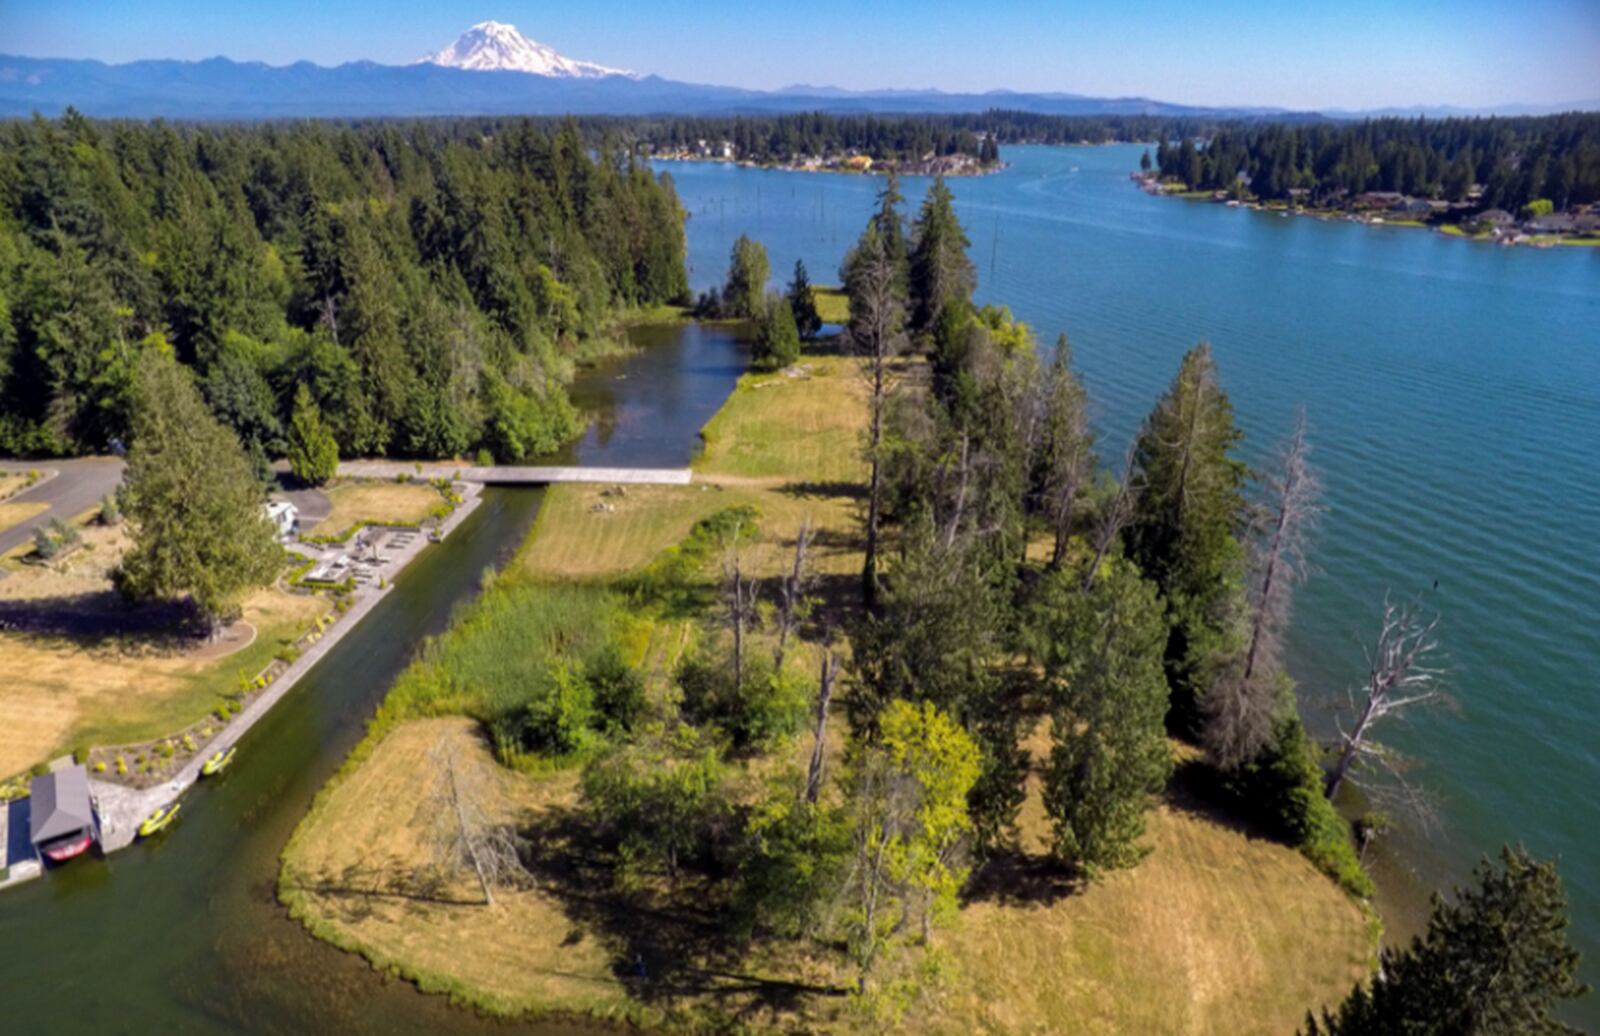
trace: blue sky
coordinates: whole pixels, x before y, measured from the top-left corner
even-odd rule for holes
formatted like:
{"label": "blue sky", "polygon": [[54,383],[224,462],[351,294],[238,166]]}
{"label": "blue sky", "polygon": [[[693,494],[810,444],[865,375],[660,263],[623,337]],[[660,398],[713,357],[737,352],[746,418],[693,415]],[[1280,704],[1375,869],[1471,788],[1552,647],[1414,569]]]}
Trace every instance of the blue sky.
{"label": "blue sky", "polygon": [[219,55],[280,65],[304,58],[323,65],[363,59],[400,64],[446,44],[474,21],[505,21],[570,56],[691,81],[770,89],[800,82],[848,87],[1051,90],[1100,95],[1138,95],[1197,104],[1256,104],[1311,108],[1428,104],[1546,103],[1600,98],[1600,0],[1420,0],[1246,3],[1235,0],[1126,0],[1107,4],[988,0],[812,0],[776,4],[761,0],[568,0],[562,4],[485,0],[464,4],[424,0],[313,2],[306,0],[0,0],[0,52],[53,57],[87,57],[116,62],[155,57],[195,59]]}

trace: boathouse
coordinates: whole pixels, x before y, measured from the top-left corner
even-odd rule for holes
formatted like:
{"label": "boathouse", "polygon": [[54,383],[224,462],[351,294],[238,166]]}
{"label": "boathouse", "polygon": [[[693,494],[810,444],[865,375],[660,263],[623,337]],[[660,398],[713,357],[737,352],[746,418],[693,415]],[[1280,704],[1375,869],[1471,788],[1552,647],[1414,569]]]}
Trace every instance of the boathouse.
{"label": "boathouse", "polygon": [[30,841],[41,856],[58,861],[74,856],[88,848],[94,837],[94,821],[87,771],[82,765],[75,765],[37,777],[32,781],[30,795]]}

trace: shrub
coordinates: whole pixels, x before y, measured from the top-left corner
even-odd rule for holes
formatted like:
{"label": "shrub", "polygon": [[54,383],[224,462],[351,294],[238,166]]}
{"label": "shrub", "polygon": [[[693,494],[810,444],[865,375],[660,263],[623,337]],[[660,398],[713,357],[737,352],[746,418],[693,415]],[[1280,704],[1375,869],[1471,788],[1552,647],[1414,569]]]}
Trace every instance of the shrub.
{"label": "shrub", "polygon": [[1322,774],[1315,747],[1297,715],[1280,721],[1274,742],[1262,755],[1229,778],[1226,787],[1243,811],[1250,813],[1308,858],[1317,868],[1355,896],[1368,897],[1374,893],[1371,880],[1363,870],[1353,844],[1350,826],[1324,796]]}
{"label": "shrub", "polygon": [[648,705],[644,682],[640,674],[625,662],[618,647],[609,640],[584,663],[584,675],[592,691],[595,716],[601,730],[612,735],[632,731],[643,718]]}
{"label": "shrub", "polygon": [[730,809],[723,785],[726,769],[714,750],[705,747],[689,733],[667,743],[658,737],[611,750],[586,764],[580,781],[584,804],[599,829],[619,853],[618,881],[630,885],[640,874],[663,868],[672,877],[684,863],[708,859],[719,833],[726,827]]}
{"label": "shrub", "polygon": [[48,560],[56,556],[63,547],[52,534],[47,526],[40,525],[33,530],[34,548],[35,554],[42,559]]}
{"label": "shrub", "polygon": [[115,494],[107,494],[101,501],[99,516],[100,523],[104,526],[114,526],[121,521],[121,511]]}
{"label": "shrub", "polygon": [[523,709],[516,726],[517,740],[522,748],[559,756],[573,754],[592,744],[595,713],[593,691],[581,672],[565,662],[558,660],[551,664],[544,684]]}
{"label": "shrub", "polygon": [[800,354],[800,339],[792,307],[786,298],[774,297],[767,300],[766,307],[758,322],[757,332],[752,351],[752,363],[756,370],[773,371],[783,369],[796,361]]}
{"label": "shrub", "polygon": [[51,519],[50,524],[51,532],[60,544],[64,546],[68,546],[78,543],[81,537],[78,530],[58,517]]}
{"label": "shrub", "polygon": [[771,657],[765,651],[747,649],[742,680],[736,680],[730,651],[699,651],[684,657],[675,675],[682,694],[684,713],[696,723],[713,724],[727,734],[736,750],[764,749],[799,729],[804,724],[809,704],[809,689],[803,680],[783,672],[775,672]]}
{"label": "shrub", "polygon": [[478,467],[492,467],[494,464],[494,456],[490,450],[481,446],[476,453],[475,464]]}

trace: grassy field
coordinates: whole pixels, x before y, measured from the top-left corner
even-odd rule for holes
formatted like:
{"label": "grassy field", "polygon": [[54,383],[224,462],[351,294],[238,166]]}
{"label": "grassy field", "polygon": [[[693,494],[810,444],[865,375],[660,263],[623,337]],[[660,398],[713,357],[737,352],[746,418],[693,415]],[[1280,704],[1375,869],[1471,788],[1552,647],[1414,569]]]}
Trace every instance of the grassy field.
{"label": "grassy field", "polygon": [[371,482],[353,481],[332,486],[326,492],[332,504],[330,514],[307,532],[317,536],[337,536],[363,523],[414,525],[428,517],[444,501],[436,488],[425,483]]}
{"label": "grassy field", "polygon": [[475,1002],[503,1014],[552,1007],[601,1015],[628,1014],[628,994],[613,972],[610,953],[570,921],[560,901],[536,889],[503,892],[493,907],[484,905],[476,887],[465,883],[445,884],[423,896],[403,891],[426,882],[431,858],[426,841],[433,819],[423,810],[418,795],[434,766],[429,757],[445,742],[460,767],[472,769],[497,792],[488,807],[509,820],[576,801],[576,776],[570,773],[533,781],[496,766],[474,723],[458,717],[412,721],[395,729],[378,744],[364,764],[320,800],[287,847],[279,889],[317,933],[364,955],[378,967],[396,969],[429,990],[468,992]]}
{"label": "grassy field", "polygon": [[[1063,887],[1040,866],[1047,824],[1036,778],[1022,810],[1022,851],[982,877],[955,925],[934,936],[947,974],[894,1028],[903,1032],[1272,1033],[1291,1032],[1308,1008],[1341,998],[1370,965],[1373,933],[1363,909],[1292,849],[1243,830],[1188,794],[1179,781],[1149,817],[1146,860],[1089,888]],[[470,904],[474,891],[456,889],[438,903],[408,893],[426,871],[428,756],[444,737],[492,768],[478,727],[466,719],[419,719],[385,724],[382,712],[376,732],[324,792],[286,850],[279,893],[313,932],[418,982],[496,1012],[578,1011],[650,1024],[658,1001],[639,998],[589,899],[554,886],[502,894],[494,907]],[[856,509],[863,473],[858,446],[864,407],[840,404],[863,391],[853,365],[846,359],[807,357],[802,376],[747,376],[705,430],[706,447],[688,487],[552,486],[528,541],[502,580],[621,585],[687,536],[696,522],[733,504],[757,508],[760,534],[745,550],[747,572],[772,576],[786,566],[796,525],[806,516],[818,527],[817,567],[852,583],[860,564]],[[838,988],[837,962],[795,958],[758,943],[758,949],[674,1007],[803,1031],[860,1031],[869,1027],[836,996],[800,994],[780,1009],[752,1004],[743,988],[771,981]],[[505,815],[539,821],[576,801],[572,771],[527,775],[494,771]],[[693,624],[651,622],[643,651],[630,651],[660,683]],[[1041,733],[1029,744],[1037,760],[1046,748]],[[793,744],[796,761],[806,754],[803,736]]]}
{"label": "grassy field", "polygon": [[[1362,910],[1292,850],[1216,822],[1175,794],[1149,815],[1147,860],[1083,891],[1017,879],[973,898],[954,926],[935,935],[949,974],[894,1029],[903,1032],[1271,1034],[1293,1031],[1309,1006],[1338,1000],[1368,968],[1372,943]],[[500,814],[527,822],[577,801],[572,772],[526,778],[494,766],[475,723],[447,718],[410,721],[389,731],[360,766],[322,796],[285,851],[281,888],[295,913],[319,935],[417,981],[424,988],[451,993],[498,1013],[576,1011],[649,1022],[652,1012],[632,995],[605,940],[582,922],[584,904],[540,888],[500,893],[490,908],[470,885],[449,885],[421,899],[414,890],[427,884],[431,814],[421,806],[432,770],[429,758],[443,738],[457,745],[457,758],[482,768],[497,792]],[[857,1032],[860,1022],[833,997],[802,997],[781,1019],[760,1012],[748,1021],[785,1022],[807,1031]],[[775,961],[760,959],[744,962],[744,974],[823,983],[841,980],[824,965],[787,962],[797,973],[774,972]],[[1022,814],[1024,838],[1037,846],[1045,830],[1037,780]],[[699,1006],[731,1007],[734,993],[709,994]]]}
{"label": "grassy field", "polygon": [[845,324],[849,318],[849,298],[841,287],[813,286],[814,300],[819,315],[825,323],[836,324]]}
{"label": "grassy field", "polygon": [[0,502],[0,532],[7,530],[49,509],[49,504],[42,502]]}
{"label": "grassy field", "polygon": [[694,463],[695,482],[688,486],[630,487],[620,496],[603,487],[569,484],[550,487],[540,511],[537,529],[519,556],[519,569],[540,579],[609,580],[640,569],[666,548],[681,541],[697,521],[728,506],[751,505],[758,510],[759,536],[748,548],[749,564],[757,576],[775,575],[785,567],[800,523],[808,518],[820,531],[813,556],[819,573],[842,574],[857,569],[855,507],[864,473],[858,446],[865,408],[848,404],[864,391],[852,361],[837,357],[807,357],[794,374],[747,375],[705,429],[706,449]]}
{"label": "grassy field", "polygon": [[0,773],[8,776],[81,745],[127,743],[160,736],[203,717],[226,694],[239,690],[239,673],[253,676],[329,607],[323,598],[288,594],[272,587],[259,590],[243,602],[243,620],[213,644],[163,633],[115,633],[122,606],[111,587],[110,575],[127,544],[124,527],[89,525],[81,530],[83,545],[53,566],[37,566],[6,562],[8,576],[0,582],[0,607],[24,623],[39,622],[43,632],[0,631]]}

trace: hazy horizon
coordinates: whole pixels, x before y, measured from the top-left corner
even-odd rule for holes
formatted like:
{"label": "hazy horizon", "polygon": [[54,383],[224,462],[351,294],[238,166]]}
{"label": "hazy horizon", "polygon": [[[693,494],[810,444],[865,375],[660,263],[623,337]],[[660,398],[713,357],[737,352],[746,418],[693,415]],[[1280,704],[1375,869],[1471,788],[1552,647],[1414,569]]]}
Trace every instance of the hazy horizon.
{"label": "hazy horizon", "polygon": [[[1199,106],[1260,106],[1304,110],[1562,105],[1600,99],[1600,4],[1578,0],[1531,0],[1525,3],[1362,2],[1336,14],[1314,11],[1253,11],[1241,0],[1221,0],[1198,14],[1175,0],[1145,0],[1094,13],[1075,3],[1021,3],[998,10],[974,3],[886,1],[867,8],[831,0],[785,11],[750,11],[728,0],[665,0],[641,10],[620,0],[597,0],[578,9],[506,0],[478,7],[364,0],[332,6],[299,0],[236,7],[170,0],[109,8],[89,0],[0,0],[6,30],[0,52],[43,58],[85,58],[117,64],[146,59],[200,60],[217,56],[281,66],[304,60],[327,67],[357,60],[404,65],[450,42],[475,22],[504,21],[567,56],[676,80],[767,90],[803,85],[860,90],[940,90],[948,93],[1055,92],[1107,97],[1138,96]],[[797,37],[824,43],[813,52],[793,45]]]}

